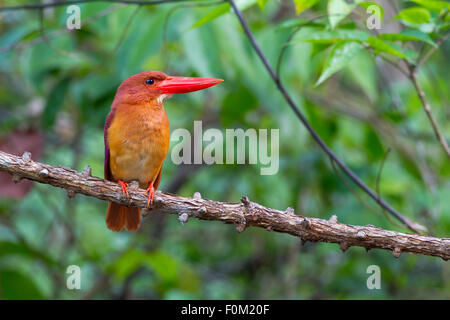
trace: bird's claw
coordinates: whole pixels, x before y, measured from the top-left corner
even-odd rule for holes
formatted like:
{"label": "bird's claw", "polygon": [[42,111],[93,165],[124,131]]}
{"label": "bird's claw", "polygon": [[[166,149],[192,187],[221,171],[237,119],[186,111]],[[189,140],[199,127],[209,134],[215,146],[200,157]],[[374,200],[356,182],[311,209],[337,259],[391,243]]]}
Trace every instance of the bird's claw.
{"label": "bird's claw", "polygon": [[150,207],[150,204],[153,204],[153,199],[155,190],[153,186],[153,183],[151,182],[146,190],[147,195],[148,193],[147,207]]}
{"label": "bird's claw", "polygon": [[130,198],[127,187],[128,187],[128,184],[125,182],[121,180],[118,180],[119,185],[121,186],[123,196],[124,195],[126,195],[127,198]]}

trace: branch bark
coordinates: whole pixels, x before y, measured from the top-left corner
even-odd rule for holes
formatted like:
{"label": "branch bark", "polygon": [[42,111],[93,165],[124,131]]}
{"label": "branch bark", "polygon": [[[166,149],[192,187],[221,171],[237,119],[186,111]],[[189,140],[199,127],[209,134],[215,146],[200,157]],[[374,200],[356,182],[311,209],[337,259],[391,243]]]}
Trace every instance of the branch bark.
{"label": "branch bark", "polygon": [[[157,191],[155,195],[154,204],[151,209],[160,212],[168,214],[177,214],[181,222],[187,222],[189,218],[220,221],[229,224],[234,224],[239,232],[244,231],[246,227],[253,226],[276,232],[285,233],[301,238],[303,242],[307,241],[337,243],[343,252],[352,246],[364,247],[368,250],[374,248],[391,250],[396,258],[403,252],[439,257],[445,260],[450,259],[450,238],[439,238],[413,234],[407,234],[381,229],[371,225],[363,226],[356,226],[339,223],[335,215],[328,220],[295,215],[293,208],[289,208],[284,211],[268,208],[250,201],[245,197],[241,198],[242,203],[228,203],[202,199],[197,192],[193,199]],[[65,189],[72,198],[75,192],[100,199],[138,207],[146,208],[147,198],[145,190],[134,187],[129,187],[130,199],[124,198],[119,185],[90,175],[90,170],[85,170],[81,173],[69,168],[57,166],[52,166],[33,161],[30,154],[26,153],[21,157],[16,156],[0,151],[0,170],[11,174],[16,183],[23,178]]]}

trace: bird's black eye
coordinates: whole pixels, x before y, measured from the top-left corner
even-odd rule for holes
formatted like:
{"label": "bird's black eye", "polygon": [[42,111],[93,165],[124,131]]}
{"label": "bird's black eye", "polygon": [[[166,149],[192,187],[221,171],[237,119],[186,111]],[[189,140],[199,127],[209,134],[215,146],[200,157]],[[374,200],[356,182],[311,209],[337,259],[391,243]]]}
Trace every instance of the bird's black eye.
{"label": "bird's black eye", "polygon": [[155,81],[153,79],[149,78],[150,79],[146,79],[145,83],[146,81],[146,84],[151,85],[153,85]]}

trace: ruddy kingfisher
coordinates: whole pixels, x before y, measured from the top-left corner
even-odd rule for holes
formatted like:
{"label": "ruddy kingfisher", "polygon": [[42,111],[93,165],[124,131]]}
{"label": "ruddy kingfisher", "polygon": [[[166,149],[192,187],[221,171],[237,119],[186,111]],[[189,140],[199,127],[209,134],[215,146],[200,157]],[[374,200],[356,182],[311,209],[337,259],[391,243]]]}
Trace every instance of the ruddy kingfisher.
{"label": "ruddy kingfisher", "polygon": [[[109,113],[106,119],[104,130],[105,154],[104,171],[105,179],[119,183],[125,196],[129,197],[128,190],[128,183],[136,180],[141,188],[146,188],[148,196],[147,206],[153,203],[153,196],[160,183],[163,163],[168,152],[170,138],[169,121],[163,105],[164,100],[174,94],[185,93],[201,90],[215,85],[223,81],[222,79],[208,78],[170,76],[158,71],[148,71],[131,76],[121,83],[117,91]],[[140,209],[135,207],[128,207],[113,202],[109,202],[106,214],[106,226],[113,231],[119,231],[123,229],[135,231],[139,228],[141,221]]]}

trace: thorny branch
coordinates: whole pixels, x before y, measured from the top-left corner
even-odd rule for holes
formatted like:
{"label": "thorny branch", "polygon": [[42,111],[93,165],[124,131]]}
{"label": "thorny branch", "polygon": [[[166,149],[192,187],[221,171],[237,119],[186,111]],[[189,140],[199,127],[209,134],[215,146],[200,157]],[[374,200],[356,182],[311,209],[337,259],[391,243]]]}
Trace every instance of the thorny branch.
{"label": "thorny branch", "polygon": [[[281,82],[278,72],[276,74],[262,52],[249,28],[245,19],[233,0],[225,0],[229,2],[233,9],[253,47],[276,84],[279,90],[295,113],[310,133],[314,139],[333,162],[337,164],[342,170],[353,182],[373,199],[385,210],[395,217],[411,230],[416,231],[419,225],[400,214],[360,180],[358,176],[341,161],[324,142],[311,126],[294,102],[289,94]],[[192,2],[198,4],[216,4],[213,2],[206,1],[172,0],[152,0],[148,1],[132,0],[71,0],[67,1],[58,1],[38,4],[4,7],[0,7],[0,12],[4,11],[8,11],[36,9],[41,10],[46,8],[74,4],[96,2],[108,2],[140,5],[155,5],[182,2]],[[442,137],[439,142],[446,144]],[[448,148],[445,150],[448,152]]]}
{"label": "thorny branch", "polygon": [[[391,250],[396,258],[403,252],[440,257],[447,261],[450,257],[450,238],[439,238],[414,234],[407,234],[381,229],[370,225],[364,226],[356,226],[339,223],[336,216],[332,216],[329,220],[296,215],[291,207],[284,211],[268,208],[250,201],[247,197],[243,197],[240,203],[228,203],[202,199],[200,194],[196,193],[192,198],[188,198],[157,191],[151,211],[178,215],[181,222],[187,222],[189,218],[195,218],[203,220],[213,220],[236,225],[236,229],[241,232],[250,226],[262,228],[299,237],[303,241],[338,243],[344,252],[351,246],[363,247],[368,250],[374,248]],[[145,190],[133,186],[129,187],[130,199],[124,198],[119,185],[103,179],[91,176],[88,169],[80,173],[70,168],[50,166],[31,160],[31,155],[27,152],[21,157],[16,156],[0,151],[0,170],[10,173],[16,182],[23,178],[65,189],[72,196],[76,193],[82,194],[100,199],[143,208],[147,206],[147,198]]]}

